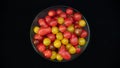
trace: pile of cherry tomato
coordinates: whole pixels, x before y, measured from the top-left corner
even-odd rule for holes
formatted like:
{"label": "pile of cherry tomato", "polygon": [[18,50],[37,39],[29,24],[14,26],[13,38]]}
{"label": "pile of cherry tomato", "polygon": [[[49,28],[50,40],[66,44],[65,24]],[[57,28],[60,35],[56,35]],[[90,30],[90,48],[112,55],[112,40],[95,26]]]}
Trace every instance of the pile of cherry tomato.
{"label": "pile of cherry tomato", "polygon": [[53,61],[55,60],[60,61],[66,60],[67,61],[71,60],[72,56],[72,55],[79,54],[80,54],[82,49],[81,48],[82,46],[83,48],[86,43],[86,38],[88,35],[88,31],[83,28],[87,26],[87,25],[86,21],[83,18],[82,14],[78,12],[75,12],[72,7],[71,9],[70,7],[68,8],[64,11],[63,10],[59,8],[60,9],[54,10],[52,9],[48,11],[46,16],[43,18],[39,18],[37,22],[38,24],[36,27],[35,25],[33,29],[34,33],[34,36],[32,37],[33,39],[33,43],[38,52],[40,53],[46,58]]}

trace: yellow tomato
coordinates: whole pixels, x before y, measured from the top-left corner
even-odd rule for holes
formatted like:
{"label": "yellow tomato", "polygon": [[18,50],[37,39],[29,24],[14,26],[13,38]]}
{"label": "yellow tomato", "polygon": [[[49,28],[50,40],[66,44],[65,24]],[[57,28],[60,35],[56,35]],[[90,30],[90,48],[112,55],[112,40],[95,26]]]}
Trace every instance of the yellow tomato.
{"label": "yellow tomato", "polygon": [[63,24],[64,22],[64,18],[60,17],[57,19],[59,24]]}
{"label": "yellow tomato", "polygon": [[74,26],[72,25],[70,26],[68,26],[67,30],[70,32],[74,32]]}
{"label": "yellow tomato", "polygon": [[59,54],[57,54],[56,58],[58,61],[62,61],[63,59],[63,57]]}
{"label": "yellow tomato", "polygon": [[79,38],[79,44],[80,46],[84,46],[86,42],[87,41],[83,38]]}
{"label": "yellow tomato", "polygon": [[61,44],[60,40],[55,40],[54,43],[54,47],[59,48],[60,48]]}
{"label": "yellow tomato", "polygon": [[86,25],[86,24],[85,20],[81,20],[80,19],[79,24],[81,27],[85,27]]}
{"label": "yellow tomato", "polygon": [[71,54],[75,54],[76,52],[76,48],[72,46],[69,48],[69,53]]}
{"label": "yellow tomato", "polygon": [[68,39],[64,38],[62,40],[62,44],[67,45],[69,41]]}
{"label": "yellow tomato", "polygon": [[52,27],[52,32],[53,34],[57,34],[59,31],[58,27]]}
{"label": "yellow tomato", "polygon": [[66,49],[69,50],[69,49],[72,45],[70,43],[66,45]]}
{"label": "yellow tomato", "polygon": [[52,51],[52,56],[49,58],[52,60],[56,59],[57,53],[54,51]]}
{"label": "yellow tomato", "polygon": [[59,40],[62,40],[63,38],[62,32],[61,34],[60,32],[56,34],[56,38]]}
{"label": "yellow tomato", "polygon": [[44,38],[43,43],[43,44],[47,46],[50,45],[51,41],[49,38]]}
{"label": "yellow tomato", "polygon": [[34,33],[38,33],[38,30],[41,29],[37,26],[36,25],[33,29]]}

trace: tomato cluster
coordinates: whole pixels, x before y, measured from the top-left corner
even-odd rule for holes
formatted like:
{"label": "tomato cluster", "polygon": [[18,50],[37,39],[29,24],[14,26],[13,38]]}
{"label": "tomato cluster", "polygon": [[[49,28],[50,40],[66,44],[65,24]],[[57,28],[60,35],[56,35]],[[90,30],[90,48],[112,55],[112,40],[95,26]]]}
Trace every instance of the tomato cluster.
{"label": "tomato cluster", "polygon": [[79,54],[80,54],[82,49],[81,48],[82,46],[83,48],[86,43],[86,37],[88,36],[88,32],[83,28],[87,26],[86,22],[83,17],[81,13],[77,12],[74,11],[73,8],[67,8],[64,12],[63,10],[59,8],[60,9],[54,10],[52,9],[47,12],[48,14],[43,18],[39,18],[38,21],[38,25],[36,26],[34,26],[33,31],[34,31],[33,42],[35,46],[35,47],[38,51],[40,53],[46,58],[52,60],[62,61],[65,60],[71,60],[72,56],[72,55]]}

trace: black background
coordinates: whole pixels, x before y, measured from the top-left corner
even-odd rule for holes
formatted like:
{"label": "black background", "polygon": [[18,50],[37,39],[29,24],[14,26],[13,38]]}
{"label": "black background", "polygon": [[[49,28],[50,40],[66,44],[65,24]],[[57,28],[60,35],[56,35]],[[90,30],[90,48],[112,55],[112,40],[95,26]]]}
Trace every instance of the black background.
{"label": "black background", "polygon": [[[93,67],[97,68],[102,67],[102,68],[106,67],[107,68],[109,67],[116,68],[118,64],[119,59],[118,55],[119,57],[119,38],[120,36],[118,26],[119,28],[119,16],[118,12],[119,7],[118,6],[118,2],[116,2],[112,0],[18,0],[12,1],[14,0],[10,0],[8,1],[4,1],[3,7],[4,7],[2,11],[3,11],[3,22],[2,29],[1,33],[3,34],[2,37],[2,49],[1,53],[2,59],[2,67],[5,68],[20,68],[27,67],[38,68],[51,67],[53,68],[58,67],[62,68],[63,67],[75,67],[77,66],[81,68],[82,67],[86,68],[87,67]],[[70,62],[62,63],[54,63],[44,59],[36,53],[32,47],[29,36],[30,32],[30,27],[32,22],[37,14],[44,9],[47,8],[51,6],[55,6],[56,5],[63,5],[70,6],[80,11],[86,18],[90,26],[91,33],[91,37],[90,42],[87,48],[83,54],[78,58]]]}

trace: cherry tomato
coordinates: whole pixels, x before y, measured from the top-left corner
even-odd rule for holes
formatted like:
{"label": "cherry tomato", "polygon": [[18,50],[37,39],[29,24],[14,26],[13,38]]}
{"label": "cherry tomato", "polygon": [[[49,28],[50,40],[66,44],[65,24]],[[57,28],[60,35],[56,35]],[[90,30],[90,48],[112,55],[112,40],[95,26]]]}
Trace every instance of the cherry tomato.
{"label": "cherry tomato", "polygon": [[48,24],[52,19],[50,16],[46,16],[45,19],[45,20]]}
{"label": "cherry tomato", "polygon": [[56,38],[54,34],[53,34],[48,34],[47,36],[51,41],[52,43]]}
{"label": "cherry tomato", "polygon": [[77,54],[81,52],[81,49],[79,44],[78,46],[74,47],[76,48],[76,52]]}
{"label": "cherry tomato", "polygon": [[71,26],[68,26],[67,30],[70,32],[74,32],[74,25],[69,25]]}
{"label": "cherry tomato", "polygon": [[53,20],[48,24],[51,26],[56,26],[57,24],[57,20],[53,19],[55,20]]}
{"label": "cherry tomato", "polygon": [[84,46],[86,44],[86,40],[83,38],[79,38],[79,44],[80,46]]}
{"label": "cherry tomato", "polygon": [[70,26],[72,24],[72,20],[70,18],[66,18],[65,21],[65,23],[63,23],[67,26]]}
{"label": "cherry tomato", "polygon": [[40,28],[37,26],[35,26],[33,30],[35,32],[33,33],[38,33],[38,32]]}
{"label": "cherry tomato", "polygon": [[57,54],[56,51],[52,51],[52,56],[49,58],[52,60],[56,59]]}
{"label": "cherry tomato", "polygon": [[69,53],[71,54],[75,54],[76,52],[76,48],[72,46],[69,48]]}
{"label": "cherry tomato", "polygon": [[57,20],[59,24],[63,24],[64,22],[64,18],[63,17],[59,17]]}
{"label": "cherry tomato", "polygon": [[44,38],[43,43],[43,44],[47,46],[51,44],[51,40],[48,38]]}
{"label": "cherry tomato", "polygon": [[71,33],[69,31],[65,31],[67,32],[64,32],[64,37],[68,39],[71,37]]}
{"label": "cherry tomato", "polygon": [[63,57],[59,54],[57,54],[56,58],[58,61],[62,61],[63,59]]}
{"label": "cherry tomato", "polygon": [[60,48],[61,44],[60,40],[55,40],[54,43],[54,47],[59,48]]}
{"label": "cherry tomato", "polygon": [[65,51],[63,51],[60,55],[66,60],[70,60],[71,58],[71,56],[69,52]]}
{"label": "cherry tomato", "polygon": [[48,27],[48,26],[45,21],[44,19],[39,19],[38,22],[41,27]]}
{"label": "cherry tomato", "polygon": [[70,39],[70,43],[75,46],[78,44],[78,40],[77,36],[73,36],[72,34],[72,37]]}
{"label": "cherry tomato", "polygon": [[63,11],[61,9],[57,9],[56,12],[59,16]]}
{"label": "cherry tomato", "polygon": [[60,15],[60,17],[65,18],[67,17],[66,13],[64,12],[63,11]]}
{"label": "cherry tomato", "polygon": [[82,30],[82,32],[80,36],[82,38],[86,38],[88,36],[88,32],[86,30]]}
{"label": "cherry tomato", "polygon": [[53,34],[57,34],[59,31],[58,27],[52,27],[52,32]]}
{"label": "cherry tomato", "polygon": [[48,49],[43,52],[43,53],[45,57],[46,58],[50,58],[52,55],[52,51]]}
{"label": "cherry tomato", "polygon": [[69,41],[67,38],[63,38],[62,40],[62,44],[65,45],[67,45]]}
{"label": "cherry tomato", "polygon": [[45,45],[41,43],[37,45],[37,48],[39,52],[44,52],[46,49]]}
{"label": "cherry tomato", "polygon": [[50,31],[52,31],[50,27],[45,27],[47,28],[43,28],[39,29],[38,34],[41,34],[39,35],[43,36],[47,34],[52,32]]}
{"label": "cherry tomato", "polygon": [[34,39],[42,41],[40,40],[43,40],[43,37],[41,35],[37,34],[35,34],[34,37]]}
{"label": "cherry tomato", "polygon": [[66,45],[66,49],[69,50],[69,49],[72,45],[70,43]]}
{"label": "cherry tomato", "polygon": [[49,11],[48,14],[48,15],[52,17],[56,15],[55,9],[54,11],[53,9]]}
{"label": "cherry tomato", "polygon": [[61,34],[60,32],[56,34],[56,38],[59,40],[62,40],[63,38],[62,32]]}
{"label": "cherry tomato", "polygon": [[75,21],[77,21],[81,20],[82,16],[80,13],[75,13],[74,16],[73,16]]}
{"label": "cherry tomato", "polygon": [[85,27],[86,25],[86,24],[85,20],[81,20],[80,19],[79,24],[81,27]]}
{"label": "cherry tomato", "polygon": [[63,25],[61,25],[60,24],[59,29],[61,32],[65,32],[67,28]]}
{"label": "cherry tomato", "polygon": [[73,9],[71,8],[67,8],[66,10],[66,14],[70,15],[73,14]]}

